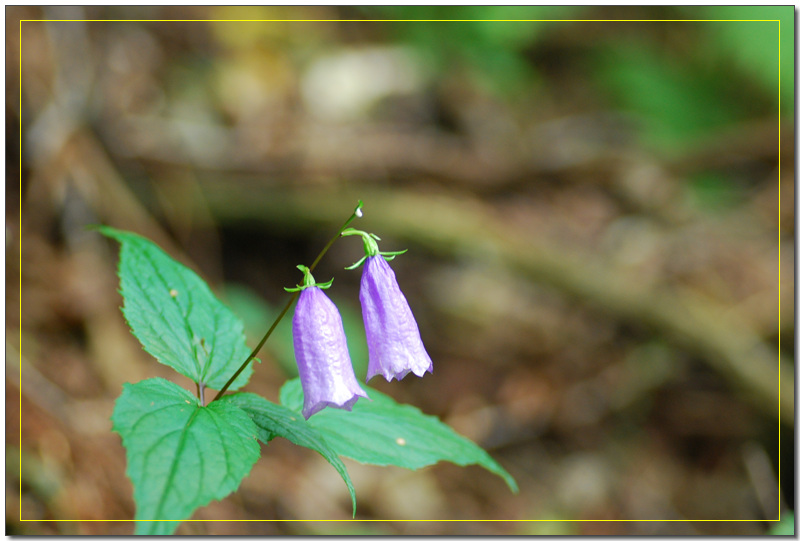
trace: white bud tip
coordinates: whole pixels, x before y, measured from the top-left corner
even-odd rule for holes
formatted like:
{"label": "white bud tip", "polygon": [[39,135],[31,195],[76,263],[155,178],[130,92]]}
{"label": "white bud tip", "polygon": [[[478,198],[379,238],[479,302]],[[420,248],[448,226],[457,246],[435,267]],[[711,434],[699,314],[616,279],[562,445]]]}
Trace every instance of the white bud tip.
{"label": "white bud tip", "polygon": [[361,208],[357,208],[355,212],[355,215],[359,218],[363,217],[363,213]]}

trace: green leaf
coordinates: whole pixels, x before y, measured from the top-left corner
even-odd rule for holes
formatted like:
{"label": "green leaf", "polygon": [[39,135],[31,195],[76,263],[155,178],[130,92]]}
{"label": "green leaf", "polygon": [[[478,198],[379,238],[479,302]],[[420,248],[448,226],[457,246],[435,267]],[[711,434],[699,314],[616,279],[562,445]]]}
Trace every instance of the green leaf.
{"label": "green leaf", "polygon": [[[359,400],[350,412],[339,409],[327,408],[308,419],[308,424],[322,433],[329,446],[339,454],[364,463],[379,465],[393,465],[411,469],[415,469],[433,464],[440,460],[445,460],[461,465],[477,464],[502,477],[512,491],[517,492],[517,485],[511,475],[496,462],[482,449],[469,440],[459,435],[435,417],[426,415],[414,407],[397,403],[391,398],[371,388],[368,393],[372,400]],[[287,381],[280,391],[280,402],[293,411],[300,412],[303,404],[303,394],[299,379]]]}
{"label": "green leaf", "polygon": [[265,443],[277,436],[285,438],[297,445],[311,449],[319,453],[334,467],[344,480],[350,494],[353,508],[353,517],[356,511],[356,499],[355,490],[345,466],[336,453],[332,450],[318,430],[309,425],[302,416],[291,410],[268,401],[261,396],[250,393],[239,393],[223,397],[220,401],[227,401],[239,407],[249,415],[258,429],[258,438]]}
{"label": "green leaf", "polygon": [[244,411],[222,400],[214,402],[203,408],[191,393],[161,377],[123,385],[123,392],[116,402],[112,418],[113,430],[120,434],[127,453],[127,473],[133,484],[136,507],[136,533],[151,535],[172,533],[181,521],[191,516],[194,510],[216,499],[221,499],[236,489],[259,457],[260,451],[256,438],[257,429]]}
{"label": "green leaf", "polygon": [[[197,382],[213,389],[220,389],[235,372],[250,352],[246,344],[241,321],[214,296],[204,281],[191,270],[171,258],[152,242],[138,235],[101,226],[100,232],[119,241],[121,245],[120,259],[118,272],[124,301],[123,313],[133,333],[143,345],[145,350],[162,363]],[[246,384],[252,372],[252,362],[229,388],[234,390]]]}

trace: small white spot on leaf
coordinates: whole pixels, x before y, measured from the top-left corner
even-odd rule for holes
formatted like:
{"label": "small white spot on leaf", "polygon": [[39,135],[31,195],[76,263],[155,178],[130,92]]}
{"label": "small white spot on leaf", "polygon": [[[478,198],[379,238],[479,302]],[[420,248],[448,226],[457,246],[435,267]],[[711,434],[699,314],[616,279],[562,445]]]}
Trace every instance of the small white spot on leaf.
{"label": "small white spot on leaf", "polygon": [[397,438],[396,441],[397,444],[402,446],[406,445],[406,440],[403,438]]}
{"label": "small white spot on leaf", "polygon": [[176,297],[178,296],[178,291],[175,289],[171,289],[169,293],[171,297],[175,298]]}

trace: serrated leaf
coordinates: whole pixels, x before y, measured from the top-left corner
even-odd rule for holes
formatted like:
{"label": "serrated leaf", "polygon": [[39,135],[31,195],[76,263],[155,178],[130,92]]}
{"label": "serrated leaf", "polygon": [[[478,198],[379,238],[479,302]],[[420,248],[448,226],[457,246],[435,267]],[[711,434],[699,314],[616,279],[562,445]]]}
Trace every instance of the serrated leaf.
{"label": "serrated leaf", "polygon": [[303,417],[294,411],[268,401],[261,396],[250,393],[238,393],[223,397],[219,401],[227,401],[239,407],[250,416],[259,431],[259,439],[265,443],[277,436],[285,438],[295,444],[316,451],[332,465],[344,480],[350,494],[353,508],[353,517],[356,511],[356,497],[354,487],[344,464],[327,443],[319,431],[309,425]]}
{"label": "serrated leaf", "polygon": [[[444,460],[460,465],[477,464],[502,477],[512,491],[517,492],[518,488],[514,478],[482,449],[469,440],[458,434],[436,417],[426,415],[414,406],[399,404],[390,397],[370,388],[368,393],[371,400],[359,400],[350,412],[339,409],[327,408],[308,419],[308,424],[322,433],[329,446],[340,455],[365,463],[379,465],[393,465],[411,469],[417,469]],[[294,411],[301,412],[303,404],[303,393],[299,379],[289,380],[280,390],[281,404]]]}
{"label": "serrated leaf", "polygon": [[[123,313],[133,333],[142,344],[145,350],[162,363],[197,382],[213,389],[220,389],[235,372],[250,352],[245,341],[242,322],[214,296],[204,281],[191,270],[174,260],[152,242],[136,234],[101,226],[98,231],[121,242],[119,267],[120,291],[124,299]],[[252,372],[252,362],[231,385],[229,390],[234,390],[246,384]]]}
{"label": "serrated leaf", "polygon": [[200,406],[196,397],[176,384],[160,378],[153,378],[134,384],[124,384],[122,395],[117,399],[112,417],[113,430],[120,434],[126,450],[128,464],[127,473],[133,484],[136,507],[136,534],[170,534],[198,508],[216,499],[221,499],[236,489],[259,457],[260,451],[256,437],[257,429],[247,414],[237,407],[222,400],[213,402],[205,407]]}

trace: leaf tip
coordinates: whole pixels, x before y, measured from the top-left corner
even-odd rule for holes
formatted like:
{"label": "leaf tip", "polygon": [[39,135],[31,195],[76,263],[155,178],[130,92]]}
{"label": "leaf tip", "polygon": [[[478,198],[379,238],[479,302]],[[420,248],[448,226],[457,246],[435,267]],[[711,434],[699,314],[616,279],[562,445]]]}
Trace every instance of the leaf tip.
{"label": "leaf tip", "polygon": [[501,476],[513,494],[519,494],[519,489],[518,485],[513,477],[506,470],[501,467],[500,471],[496,472]]}
{"label": "leaf tip", "polygon": [[118,238],[118,236],[121,231],[109,226],[102,224],[91,224],[86,226],[87,230],[93,231],[97,231],[105,236],[112,238]]}

